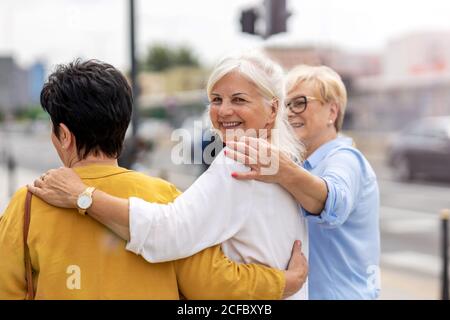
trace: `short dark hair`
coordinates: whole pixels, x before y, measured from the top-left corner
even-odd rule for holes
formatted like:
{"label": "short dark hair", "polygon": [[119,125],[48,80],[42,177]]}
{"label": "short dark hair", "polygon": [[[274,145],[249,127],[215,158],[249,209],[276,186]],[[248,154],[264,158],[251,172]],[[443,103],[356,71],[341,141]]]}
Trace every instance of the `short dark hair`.
{"label": "short dark hair", "polygon": [[63,122],[76,137],[77,153],[80,159],[84,159],[91,153],[97,155],[101,152],[109,157],[118,158],[122,150],[125,134],[131,118],[133,100],[132,91],[125,77],[111,65],[97,60],[80,61],[79,59],[71,63],[58,65],[55,71],[50,75],[41,92],[40,99],[43,109],[49,113],[52,122],[55,135],[59,138],[59,125]]}

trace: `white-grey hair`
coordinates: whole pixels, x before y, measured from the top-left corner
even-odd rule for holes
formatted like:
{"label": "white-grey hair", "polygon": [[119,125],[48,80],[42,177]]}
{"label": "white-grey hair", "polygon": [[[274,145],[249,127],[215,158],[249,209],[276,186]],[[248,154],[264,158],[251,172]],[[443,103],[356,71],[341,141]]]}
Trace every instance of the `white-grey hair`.
{"label": "white-grey hair", "polygon": [[302,143],[297,139],[294,131],[288,121],[287,114],[287,109],[285,106],[285,76],[282,68],[276,63],[260,53],[254,52],[233,56],[228,56],[223,59],[216,65],[209,78],[207,85],[207,93],[209,97],[213,88],[217,82],[229,73],[237,71],[257,86],[269,108],[275,99],[278,103],[278,109],[275,121],[274,127],[276,134],[271,133],[271,143],[293,159],[297,161],[302,161],[305,149]]}

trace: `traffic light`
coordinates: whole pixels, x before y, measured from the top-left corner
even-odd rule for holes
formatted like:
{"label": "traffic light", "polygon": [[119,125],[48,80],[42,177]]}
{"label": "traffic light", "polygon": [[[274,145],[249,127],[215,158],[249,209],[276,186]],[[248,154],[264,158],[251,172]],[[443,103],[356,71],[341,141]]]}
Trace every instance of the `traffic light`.
{"label": "traffic light", "polygon": [[287,31],[287,20],[291,14],[287,11],[286,6],[286,0],[265,0],[264,4],[266,12],[266,37]]}
{"label": "traffic light", "polygon": [[[287,20],[291,15],[286,8],[286,0],[265,0],[260,6],[247,9],[242,11],[240,20],[242,32],[261,36],[266,39],[272,35],[288,31],[287,30]],[[261,30],[259,24],[257,29],[255,26],[258,19],[261,19],[266,29]]]}
{"label": "traffic light", "polygon": [[255,28],[255,24],[258,17],[256,10],[254,8],[250,8],[252,9],[243,10],[241,14],[241,19],[240,19],[242,30],[242,32],[251,34],[255,35],[256,33]]}

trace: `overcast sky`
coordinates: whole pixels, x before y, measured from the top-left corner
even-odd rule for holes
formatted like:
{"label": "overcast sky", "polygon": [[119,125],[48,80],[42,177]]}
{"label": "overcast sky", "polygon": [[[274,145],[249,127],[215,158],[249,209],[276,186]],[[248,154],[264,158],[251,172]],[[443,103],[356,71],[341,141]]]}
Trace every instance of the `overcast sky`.
{"label": "overcast sky", "polygon": [[[49,65],[69,61],[76,57],[95,58],[107,61],[122,69],[128,68],[127,0],[0,0],[0,55],[13,55],[21,65],[25,66],[38,59],[43,59]],[[289,32],[275,37],[269,41],[288,44],[315,44],[336,45],[344,49],[363,51],[380,51],[388,41],[408,33],[435,30],[450,31],[450,1],[442,0],[310,0],[288,0],[288,6],[292,14],[288,24]],[[241,9],[260,4],[262,0],[136,0],[137,12],[138,49],[141,54],[146,47],[156,42],[164,42],[175,45],[184,44],[193,48],[202,61],[211,64],[226,53],[261,46],[264,41],[256,37],[240,33],[239,14]]]}

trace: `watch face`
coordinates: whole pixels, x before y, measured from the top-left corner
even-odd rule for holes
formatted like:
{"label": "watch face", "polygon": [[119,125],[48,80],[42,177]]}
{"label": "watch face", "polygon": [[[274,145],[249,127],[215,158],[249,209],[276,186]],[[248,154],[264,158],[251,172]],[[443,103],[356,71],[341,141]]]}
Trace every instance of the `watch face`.
{"label": "watch face", "polygon": [[89,208],[92,202],[92,198],[87,195],[83,195],[79,197],[77,203],[78,207],[82,209],[86,209]]}

